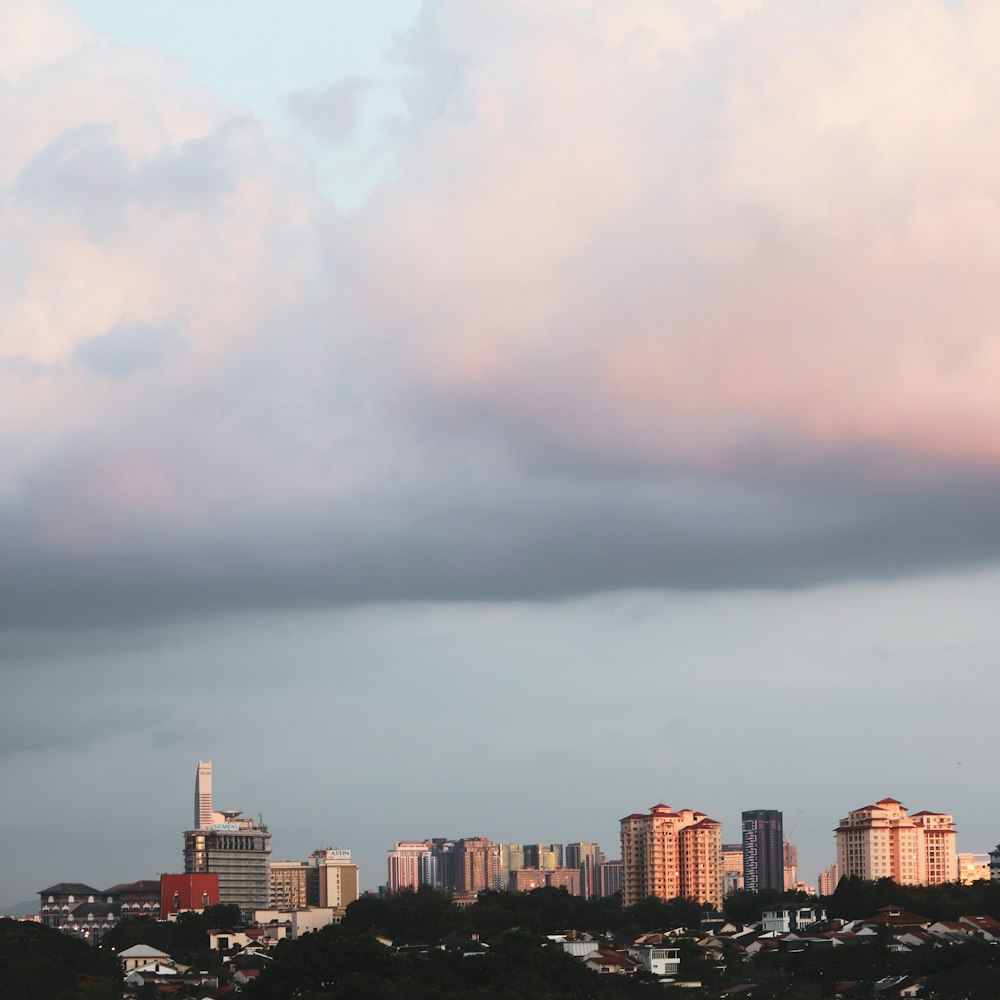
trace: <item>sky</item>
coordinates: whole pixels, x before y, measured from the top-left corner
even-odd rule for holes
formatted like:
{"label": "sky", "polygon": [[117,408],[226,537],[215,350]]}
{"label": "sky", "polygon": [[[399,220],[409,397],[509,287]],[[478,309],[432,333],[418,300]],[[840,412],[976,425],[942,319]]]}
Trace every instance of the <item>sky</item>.
{"label": "sky", "polygon": [[0,703],[0,908],[61,880],[103,886],[180,870],[198,760],[214,760],[216,805],[265,815],[276,859],[300,859],[322,844],[352,849],[366,889],[385,881],[385,853],[397,839],[475,836],[518,842],[596,840],[615,858],[619,818],[659,802],[706,811],[737,841],[741,809],[783,809],[807,882],[834,860],[833,828],[848,811],[883,797],[956,815],[960,851],[988,852],[1000,839],[990,763],[1000,628],[1000,308],[995,277],[1000,245],[1000,8],[988,0],[683,0],[419,0],[141,5],[118,0],[0,0],[0,656],[7,694]]}

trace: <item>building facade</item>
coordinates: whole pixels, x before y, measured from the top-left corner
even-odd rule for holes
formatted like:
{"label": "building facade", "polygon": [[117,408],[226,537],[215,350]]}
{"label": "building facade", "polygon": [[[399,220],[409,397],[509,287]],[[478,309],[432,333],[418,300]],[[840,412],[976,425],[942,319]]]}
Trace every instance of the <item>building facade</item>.
{"label": "building facade", "polygon": [[783,816],[780,810],[758,809],[742,812],[742,832],[744,875],[744,889],[751,892],[770,891],[783,891],[785,887],[784,860]]}
{"label": "building facade", "polygon": [[968,885],[978,881],[990,880],[990,868],[989,855],[985,854],[965,853],[959,853],[957,857],[958,869],[958,881],[963,884]]}
{"label": "building facade", "polygon": [[166,919],[179,912],[187,910],[201,911],[220,902],[218,874],[210,873],[198,874],[162,874],[160,881],[160,919]]}
{"label": "building facade", "polygon": [[213,816],[212,781],[212,761],[199,761],[196,776],[196,781],[194,797],[194,814],[193,829],[208,829],[214,821]]}
{"label": "building facade", "polygon": [[270,902],[271,887],[270,872],[271,835],[262,821],[257,823],[236,813],[226,812],[227,822],[213,824],[210,828],[184,831],[184,870],[186,874],[212,873],[218,875],[220,903],[237,905],[248,920],[255,909],[266,909]]}
{"label": "building facade", "polygon": [[272,861],[270,867],[270,908],[285,909],[301,908],[308,905],[310,873],[311,869],[308,863],[303,861]]}
{"label": "building facade", "polygon": [[667,898],[686,897],[720,908],[722,901],[722,857],[721,824],[702,813],[688,809],[675,811],[662,803],[653,807],[648,814],[632,814],[620,820],[623,876],[623,906],[628,907],[648,897]]}
{"label": "building facade", "polygon": [[312,906],[338,908],[344,908],[359,897],[359,866],[351,861],[351,851],[341,848],[326,847],[315,850],[311,855],[308,863],[312,870],[308,899],[308,904]]}
{"label": "building facade", "polygon": [[990,880],[1000,882],[1000,843],[996,848],[989,853],[989,866]]}
{"label": "building facade", "polygon": [[497,882],[497,872],[499,865],[499,854],[495,849],[494,843],[489,838],[475,837],[456,841],[454,848],[454,865],[455,891],[464,894],[474,894],[487,889],[495,889]]}
{"label": "building facade", "polygon": [[600,895],[606,897],[621,893],[623,885],[623,867],[621,859],[602,862],[600,868]]}
{"label": "building facade", "polygon": [[725,897],[743,888],[743,843],[722,844],[723,878],[723,896]]}
{"label": "building facade", "polygon": [[420,885],[429,884],[430,864],[430,846],[428,842],[420,841],[405,841],[395,843],[393,848],[388,852],[387,867],[387,888],[390,894],[408,890],[416,891]]}
{"label": "building facade", "polygon": [[954,820],[951,815],[924,811],[911,816],[898,800],[886,798],[873,805],[868,805],[852,811],[840,823],[835,831],[837,846],[837,864],[841,877],[856,876],[871,880],[888,877],[902,885],[939,884],[957,880],[958,874]]}
{"label": "building facade", "polygon": [[565,845],[565,866],[578,871],[580,875],[580,890],[579,894],[585,898],[590,898],[601,895],[600,878],[601,864],[605,859],[597,842],[573,842]]}
{"label": "building facade", "polygon": [[840,879],[839,868],[836,862],[819,873],[817,887],[819,896],[831,896],[836,889]]}

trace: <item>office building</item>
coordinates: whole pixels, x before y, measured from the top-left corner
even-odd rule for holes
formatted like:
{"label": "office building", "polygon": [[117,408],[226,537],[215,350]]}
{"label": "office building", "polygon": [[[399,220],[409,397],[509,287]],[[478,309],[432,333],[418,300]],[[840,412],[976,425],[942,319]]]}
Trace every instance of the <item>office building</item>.
{"label": "office building", "polygon": [[444,838],[432,838],[428,843],[430,848],[429,867],[430,880],[428,884],[445,892],[456,892],[457,882],[455,864],[455,853],[456,845],[455,841]]}
{"label": "office building", "polygon": [[620,820],[623,876],[623,906],[628,907],[648,897],[667,898],[686,897],[720,908],[722,901],[722,859],[721,824],[702,813],[688,809],[675,811],[662,803],[653,807],[648,814],[632,814]]}
{"label": "office building", "polygon": [[837,863],[841,877],[857,876],[869,880],[890,878],[902,885],[932,885],[955,881],[958,876],[954,818],[949,814],[924,811],[910,816],[900,802],[892,798],[884,798],[874,805],[868,805],[852,811],[842,820],[835,831],[837,846]]}
{"label": "office building", "polygon": [[308,905],[321,907],[344,908],[359,897],[359,866],[351,861],[351,851],[340,848],[326,847],[312,852],[308,862],[312,870],[308,901]]}
{"label": "office building", "polygon": [[271,835],[262,821],[256,823],[235,811],[225,812],[226,820],[207,829],[184,831],[184,871],[188,874],[214,873],[218,875],[220,903],[237,905],[248,920],[255,909],[265,909],[270,903],[270,869]]}
{"label": "office building", "polygon": [[524,867],[530,868],[551,869],[563,867],[563,844],[527,844],[523,846]]}
{"label": "office building", "polygon": [[744,889],[751,892],[770,891],[782,892],[784,888],[784,850],[782,814],[779,810],[759,809],[742,812],[742,833],[744,877]]}
{"label": "office building", "polygon": [[623,882],[623,862],[619,859],[602,862],[600,866],[600,895],[606,897],[622,893]]}
{"label": "office building", "polygon": [[600,865],[605,859],[597,842],[574,842],[566,844],[565,851],[565,867],[577,870],[580,875],[580,895],[588,899],[600,895]]}
{"label": "office building", "polygon": [[310,873],[312,869],[306,861],[272,861],[270,867],[270,907],[276,909],[294,909],[308,906]]}

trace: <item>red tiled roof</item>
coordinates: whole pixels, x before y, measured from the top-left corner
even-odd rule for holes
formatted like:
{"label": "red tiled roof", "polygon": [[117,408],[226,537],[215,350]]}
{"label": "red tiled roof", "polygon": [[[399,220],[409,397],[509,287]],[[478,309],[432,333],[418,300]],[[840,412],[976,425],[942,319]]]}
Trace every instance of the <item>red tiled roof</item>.
{"label": "red tiled roof", "polygon": [[878,805],[886,803],[898,805],[901,805],[902,803],[895,799],[890,797],[886,797],[878,801]]}

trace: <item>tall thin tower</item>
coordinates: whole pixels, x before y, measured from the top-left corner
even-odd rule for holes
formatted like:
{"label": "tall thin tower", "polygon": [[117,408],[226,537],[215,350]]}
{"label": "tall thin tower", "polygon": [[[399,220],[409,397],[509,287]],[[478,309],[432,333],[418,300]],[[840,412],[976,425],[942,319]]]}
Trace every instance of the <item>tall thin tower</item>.
{"label": "tall thin tower", "polygon": [[213,820],[212,787],[212,761],[199,761],[197,772],[194,801],[194,830],[208,829],[212,824]]}
{"label": "tall thin tower", "polygon": [[773,891],[781,892],[784,888],[784,857],[783,816],[780,810],[759,809],[742,812],[744,887],[748,892]]}

